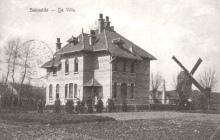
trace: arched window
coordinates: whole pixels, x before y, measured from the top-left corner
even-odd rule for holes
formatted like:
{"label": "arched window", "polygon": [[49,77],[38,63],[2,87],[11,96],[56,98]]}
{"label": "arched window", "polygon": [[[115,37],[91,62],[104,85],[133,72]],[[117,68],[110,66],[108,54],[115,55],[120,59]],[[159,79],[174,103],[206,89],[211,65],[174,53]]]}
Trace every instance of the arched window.
{"label": "arched window", "polygon": [[69,73],[69,60],[67,58],[65,61],[65,73]]}
{"label": "arched window", "polygon": [[68,98],[68,84],[66,84],[65,87],[65,98]]}
{"label": "arched window", "polygon": [[127,94],[127,84],[126,83],[122,83],[121,86],[121,98],[126,98]]}
{"label": "arched window", "polygon": [[113,86],[112,91],[113,89],[112,94],[112,98],[117,98],[117,83],[114,83]]}
{"label": "arched window", "polygon": [[49,89],[49,98],[53,98],[53,86],[54,85],[50,84]]}
{"label": "arched window", "polygon": [[78,58],[75,58],[74,63],[74,72],[78,72]]}
{"label": "arched window", "polygon": [[135,62],[131,62],[131,73],[134,73],[135,71]]}
{"label": "arched window", "polygon": [[131,84],[131,99],[135,98],[134,97],[134,84]]}
{"label": "arched window", "polygon": [[77,84],[74,84],[74,98],[77,98]]}
{"label": "arched window", "polygon": [[56,98],[59,98],[60,88],[59,84],[57,84],[56,87]]}
{"label": "arched window", "polygon": [[73,83],[70,83],[69,86],[69,98],[73,98]]}

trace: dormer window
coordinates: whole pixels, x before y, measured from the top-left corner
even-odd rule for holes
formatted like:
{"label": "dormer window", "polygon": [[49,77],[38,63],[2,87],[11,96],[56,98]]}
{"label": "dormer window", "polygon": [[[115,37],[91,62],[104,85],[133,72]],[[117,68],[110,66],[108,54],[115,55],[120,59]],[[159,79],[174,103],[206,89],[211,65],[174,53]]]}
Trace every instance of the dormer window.
{"label": "dormer window", "polygon": [[74,63],[74,72],[78,72],[78,58],[75,58]]}
{"label": "dormer window", "polygon": [[66,42],[73,43],[75,46],[78,42],[78,38],[77,37],[73,37],[73,36]]}
{"label": "dormer window", "polygon": [[65,61],[65,74],[68,74],[69,72],[69,60],[67,58]]}
{"label": "dormer window", "polygon": [[120,45],[124,44],[124,41],[120,38],[115,38],[117,39],[113,39],[112,42],[113,44]]}

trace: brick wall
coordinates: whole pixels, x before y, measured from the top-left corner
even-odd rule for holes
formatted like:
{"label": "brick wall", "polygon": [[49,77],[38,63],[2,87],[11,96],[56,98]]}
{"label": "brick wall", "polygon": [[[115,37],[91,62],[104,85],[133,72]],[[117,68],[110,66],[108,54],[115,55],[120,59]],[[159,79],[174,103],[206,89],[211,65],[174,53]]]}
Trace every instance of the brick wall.
{"label": "brick wall", "polygon": [[[126,83],[127,85],[127,99],[129,99],[134,100],[137,102],[143,102],[147,101],[149,93],[150,67],[150,61],[149,59],[145,59],[142,61],[135,61],[135,66],[134,73],[131,73],[131,63],[134,62],[134,61],[117,58],[118,59],[114,62],[117,62],[117,71],[113,71],[112,74],[112,83],[117,83],[117,99],[120,99],[121,97],[121,85],[122,83]],[[133,94],[134,98],[132,99],[131,98],[131,84],[134,84]],[[126,62],[126,72],[123,72],[123,66],[125,60]],[[112,65],[114,65],[113,62]]]}

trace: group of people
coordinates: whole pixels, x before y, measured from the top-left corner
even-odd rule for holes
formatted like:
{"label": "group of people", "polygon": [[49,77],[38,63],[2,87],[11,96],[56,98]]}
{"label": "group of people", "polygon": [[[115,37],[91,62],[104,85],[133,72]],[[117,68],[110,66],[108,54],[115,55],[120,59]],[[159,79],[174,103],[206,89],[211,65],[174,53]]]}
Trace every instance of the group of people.
{"label": "group of people", "polygon": [[[61,100],[60,102],[59,98],[56,98],[54,105],[54,109],[53,107],[54,113],[60,113]],[[43,109],[44,105],[42,100],[40,98],[37,103],[37,112],[41,114],[42,112],[43,114]]]}

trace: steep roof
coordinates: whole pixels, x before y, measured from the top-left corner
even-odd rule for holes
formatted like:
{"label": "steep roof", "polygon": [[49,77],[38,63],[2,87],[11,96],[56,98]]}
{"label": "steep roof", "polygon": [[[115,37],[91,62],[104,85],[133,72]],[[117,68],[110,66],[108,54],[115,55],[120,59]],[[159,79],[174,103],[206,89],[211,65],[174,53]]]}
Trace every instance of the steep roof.
{"label": "steep roof", "polygon": [[97,87],[101,87],[102,85],[94,78],[91,79],[82,86],[92,87],[90,86]]}
{"label": "steep roof", "polygon": [[[89,43],[89,34],[83,33],[83,29],[81,34],[77,37],[73,37],[69,39],[67,44],[57,52],[56,51],[56,55],[60,55],[77,52],[84,51],[97,52],[102,51],[106,51],[110,53],[113,56],[124,58],[137,60],[141,60],[145,58],[152,60],[156,60],[156,58],[149,53],[138,46],[121,35],[109,28],[104,29],[99,35],[97,30],[94,31],[96,38],[96,39],[93,46],[92,47]],[[59,64],[60,58],[54,57],[55,60],[51,60],[42,66],[42,68],[52,67],[53,63],[58,64]],[[120,44],[115,43],[115,40],[119,40],[122,42],[119,42]],[[73,42],[76,41],[76,43]]]}
{"label": "steep roof", "polygon": [[[64,47],[57,52],[55,53],[58,54],[63,54],[75,52],[81,51],[83,50],[92,51],[92,48],[90,44],[89,43],[89,39],[88,34],[86,34],[82,32],[77,38],[78,38],[78,42],[74,45],[74,43],[72,43],[68,42]],[[72,39],[70,37],[70,39],[68,41]]]}
{"label": "steep roof", "polygon": [[[151,60],[156,60],[156,58],[138,46],[132,42],[127,39],[116,32],[111,30],[104,29],[99,35],[96,29],[95,33],[96,35],[96,40],[94,45],[92,47],[89,43],[89,34],[82,33],[77,37],[78,39],[78,43],[75,44],[73,43],[68,42],[63,48],[56,53],[57,54],[63,54],[75,52],[83,51],[83,50],[96,52],[99,51],[107,51],[113,55],[114,56],[127,58],[141,60],[143,59],[141,57],[147,58]],[[124,44],[120,46],[113,43],[113,40],[120,38],[124,43]],[[132,51],[131,51],[128,49],[132,47]],[[72,39],[70,37],[70,39],[68,41]]]}
{"label": "steep roof", "polygon": [[[101,35],[96,36],[99,38],[97,38],[98,42],[93,46],[93,51],[108,50],[109,50],[111,54],[120,57],[130,58],[133,59],[137,59],[141,60],[141,57],[144,57],[152,60],[156,60],[156,58],[144,50],[142,49],[138,46],[121,35],[114,31],[110,30],[103,29],[105,30],[99,34]],[[120,38],[124,43],[124,44],[120,46],[113,44],[112,40]],[[128,49],[131,47],[132,47],[132,52]]]}
{"label": "steep roof", "polygon": [[58,67],[60,63],[60,59],[61,59],[60,55],[55,56],[53,59],[52,59],[47,62],[40,67],[43,68],[47,68],[54,67]]}

